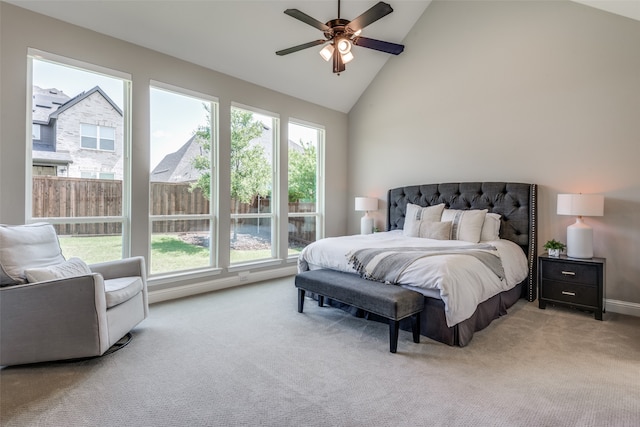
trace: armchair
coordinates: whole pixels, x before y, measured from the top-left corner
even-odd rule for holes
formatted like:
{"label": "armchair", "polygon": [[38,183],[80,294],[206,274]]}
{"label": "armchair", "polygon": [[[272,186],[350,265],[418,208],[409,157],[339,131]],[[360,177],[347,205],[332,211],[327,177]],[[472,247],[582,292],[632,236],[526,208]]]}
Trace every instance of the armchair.
{"label": "armchair", "polygon": [[19,226],[0,226],[0,366],[90,357],[102,355],[148,315],[148,301],[145,264],[143,256],[89,265],[75,258],[66,261],[62,256],[55,230],[50,224],[32,224]]}

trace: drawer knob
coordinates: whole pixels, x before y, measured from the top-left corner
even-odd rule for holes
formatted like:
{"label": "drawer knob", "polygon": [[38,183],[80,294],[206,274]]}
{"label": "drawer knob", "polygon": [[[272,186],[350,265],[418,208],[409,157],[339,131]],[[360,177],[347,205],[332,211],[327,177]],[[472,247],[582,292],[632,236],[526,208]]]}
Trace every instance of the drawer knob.
{"label": "drawer knob", "polygon": [[575,292],[563,291],[562,292],[563,295],[574,296],[576,295]]}
{"label": "drawer knob", "polygon": [[564,275],[571,276],[575,276],[576,273],[571,271],[562,271],[561,273]]}

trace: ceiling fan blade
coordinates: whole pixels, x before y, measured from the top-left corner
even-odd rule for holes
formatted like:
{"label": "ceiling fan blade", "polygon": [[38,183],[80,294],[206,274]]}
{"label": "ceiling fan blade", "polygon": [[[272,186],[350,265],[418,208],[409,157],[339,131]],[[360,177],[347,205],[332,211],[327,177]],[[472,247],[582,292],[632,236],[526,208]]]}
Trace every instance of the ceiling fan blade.
{"label": "ceiling fan blade", "polygon": [[281,56],[296,52],[305,49],[322,44],[326,43],[328,40],[316,40],[311,42],[310,42],[299,45],[289,48],[281,50],[276,52],[277,55]]}
{"label": "ceiling fan blade", "polygon": [[397,55],[403,52],[404,48],[404,45],[392,43],[364,37],[358,37],[353,40],[354,45],[376,50],[387,53]]}
{"label": "ceiling fan blade", "polygon": [[378,3],[353,20],[347,25],[347,29],[355,33],[360,30],[374,22],[391,13],[393,10],[389,4],[382,2],[378,2]]}
{"label": "ceiling fan blade", "polygon": [[285,9],[284,13],[309,25],[314,27],[322,31],[328,31],[331,29],[327,25],[304,13],[297,9]]}

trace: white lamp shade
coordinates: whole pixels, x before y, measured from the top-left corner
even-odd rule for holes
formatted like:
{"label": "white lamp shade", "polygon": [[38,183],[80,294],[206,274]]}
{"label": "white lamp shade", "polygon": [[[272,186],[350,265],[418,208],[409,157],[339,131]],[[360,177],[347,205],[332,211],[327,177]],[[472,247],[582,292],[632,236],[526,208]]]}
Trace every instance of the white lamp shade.
{"label": "white lamp shade", "polygon": [[355,197],[355,211],[374,211],[378,209],[378,198],[360,197]]}
{"label": "white lamp shade", "polygon": [[596,194],[558,194],[557,203],[557,214],[561,215],[584,216],[603,216],[604,200],[604,196]]}

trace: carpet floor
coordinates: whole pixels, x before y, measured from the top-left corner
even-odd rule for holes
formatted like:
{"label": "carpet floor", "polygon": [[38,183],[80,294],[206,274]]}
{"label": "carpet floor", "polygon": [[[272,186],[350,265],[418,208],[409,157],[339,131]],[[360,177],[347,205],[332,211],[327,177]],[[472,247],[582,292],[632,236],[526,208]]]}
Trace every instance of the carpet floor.
{"label": "carpet floor", "polygon": [[428,426],[640,426],[640,318],[606,312],[603,322],[594,320],[592,314],[556,307],[539,310],[536,304],[521,300],[504,316],[476,335],[466,348],[450,347],[423,337],[420,343],[413,343],[410,332],[401,331],[396,355],[388,351],[388,325],[351,316],[339,310],[307,302],[303,315],[297,312],[297,297],[292,277],[151,305],[150,316],[133,331],[133,341],[118,352],[89,360],[5,367],[0,370],[0,425],[6,426]]}

